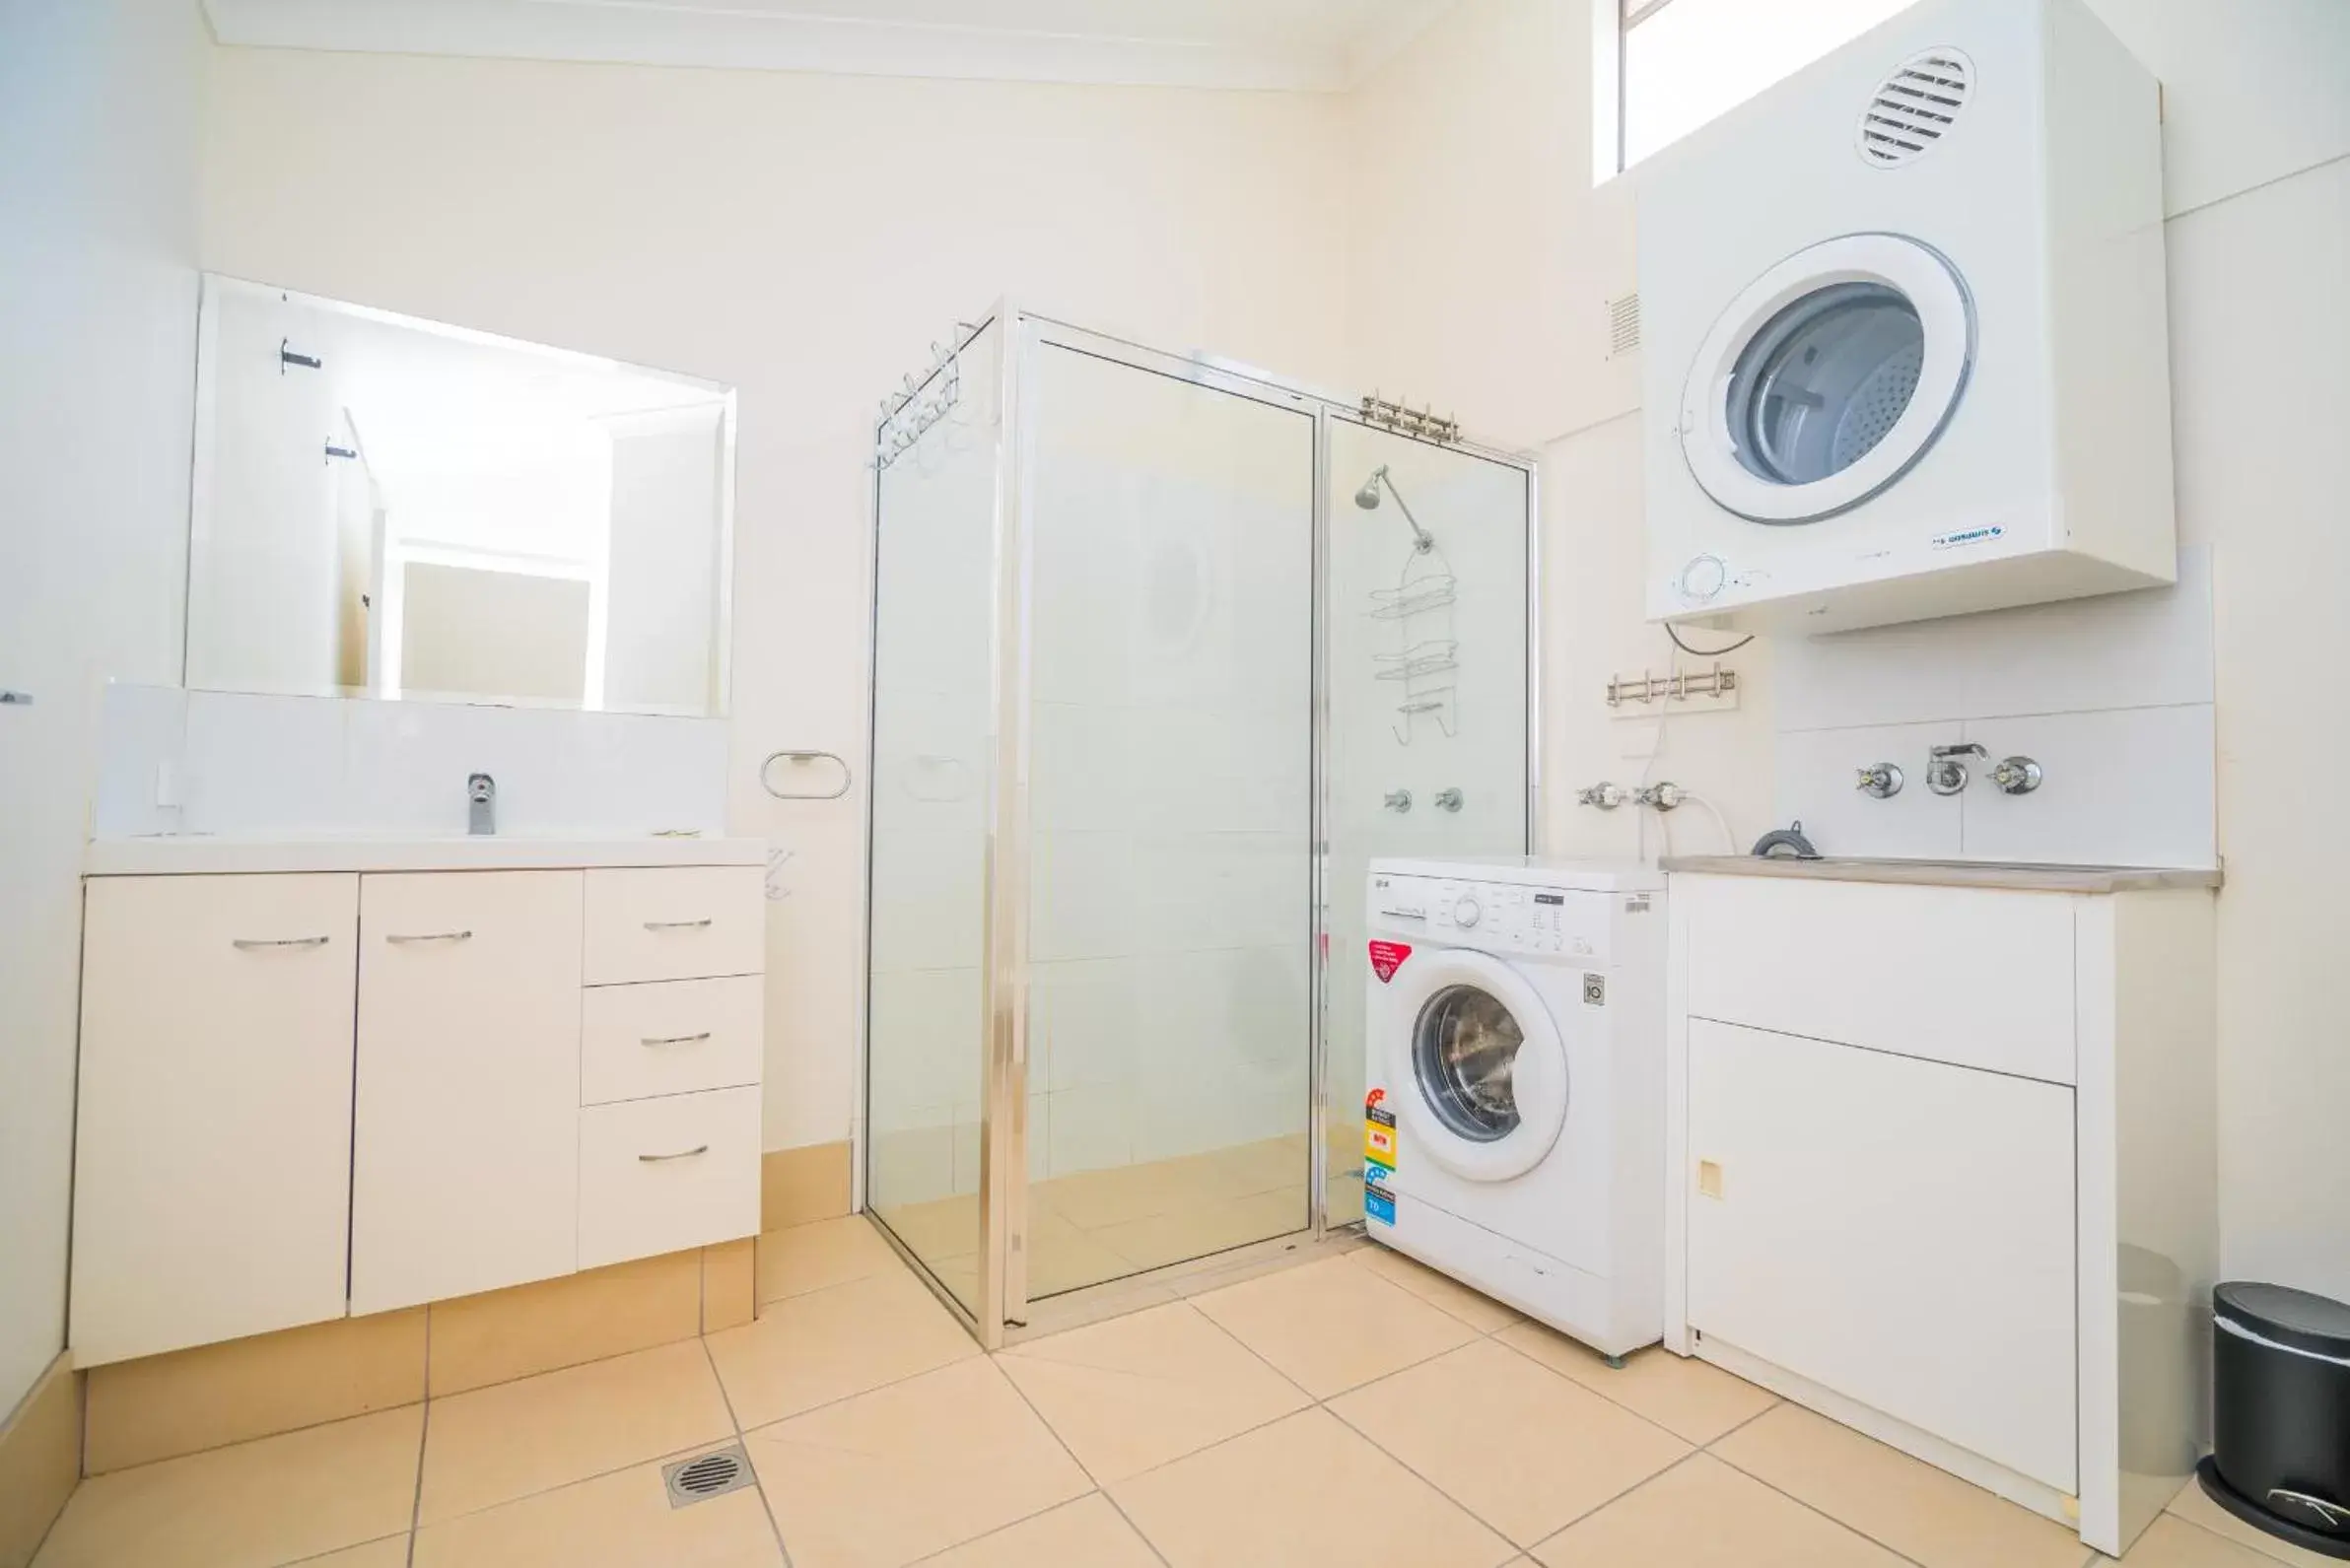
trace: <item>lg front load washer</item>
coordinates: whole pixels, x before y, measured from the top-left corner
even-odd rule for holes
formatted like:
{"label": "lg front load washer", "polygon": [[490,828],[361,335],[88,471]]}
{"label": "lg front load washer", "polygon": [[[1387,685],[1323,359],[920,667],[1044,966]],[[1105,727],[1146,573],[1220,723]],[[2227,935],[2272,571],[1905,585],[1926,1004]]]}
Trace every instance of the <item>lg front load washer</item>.
{"label": "lg front load washer", "polygon": [[1924,0],[1653,158],[1635,170],[1645,415],[1648,608],[1650,619],[1831,631],[2165,583],[2176,579],[2158,85],[2080,0]]}
{"label": "lg front load washer", "polygon": [[1381,859],[1370,865],[1364,1152],[1366,1234],[1614,1357],[1658,1340],[1662,1330],[1664,876],[1648,867],[1570,862]]}

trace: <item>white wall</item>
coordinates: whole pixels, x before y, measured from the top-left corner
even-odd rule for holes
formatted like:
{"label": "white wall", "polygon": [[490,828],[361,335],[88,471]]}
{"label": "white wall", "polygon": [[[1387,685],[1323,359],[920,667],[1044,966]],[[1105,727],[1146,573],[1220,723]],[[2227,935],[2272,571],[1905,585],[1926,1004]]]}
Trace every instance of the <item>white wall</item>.
{"label": "white wall", "polygon": [[[2323,960],[2350,859],[2330,794],[2350,768],[2350,742],[2310,673],[2329,666],[2336,584],[2350,575],[2350,532],[2339,526],[2350,457],[2337,426],[2350,398],[2350,9],[2333,0],[2092,0],[2094,7],[2164,81],[2176,465],[2181,545],[2209,546],[2218,741],[2218,842],[2229,879],[2220,901],[2221,1151],[2225,1270],[2350,1297],[2350,1152],[2337,1108],[2350,1101],[2350,1053],[2340,1046],[2350,974]],[[1601,694],[1609,667],[1661,666],[1659,638],[1639,624],[1637,363],[1606,361],[1600,302],[1630,285],[1630,209],[1638,174],[1589,190],[1589,15],[1584,0],[1469,0],[1353,97],[1357,255],[1348,326],[1354,377],[1459,408],[1470,425],[1546,444],[1546,763],[1550,848],[1583,853],[1632,849],[1633,822],[1570,804],[1572,785],[1641,770],[1624,742],[1656,726],[1607,719]],[[1749,688],[1739,714],[1673,720],[1656,773],[1707,792],[1750,840],[1772,811],[1771,648],[1765,640],[1730,659]],[[1707,848],[1711,828],[1684,810],[1672,824],[1679,847]]]}
{"label": "white wall", "polygon": [[867,421],[877,399],[953,330],[1005,291],[1062,316],[1172,347],[1201,346],[1311,378],[1340,369],[1342,261],[1349,248],[1341,103],[1332,97],[800,76],[222,48],[214,56],[204,178],[204,264],[235,275],[705,376],[739,388],[730,826],[790,852],[770,933],[771,1035],[766,1138],[778,1148],[846,1137],[854,1102],[861,799],[782,805],[758,790],[757,763],[779,747],[864,754]]}
{"label": "white wall", "polygon": [[194,347],[197,127],[208,42],[193,0],[13,1],[0,14],[0,686],[33,692],[33,708],[0,707],[0,1412],[9,1408],[59,1350],[63,1336],[80,913],[78,871],[104,675],[174,679],[178,670]]}

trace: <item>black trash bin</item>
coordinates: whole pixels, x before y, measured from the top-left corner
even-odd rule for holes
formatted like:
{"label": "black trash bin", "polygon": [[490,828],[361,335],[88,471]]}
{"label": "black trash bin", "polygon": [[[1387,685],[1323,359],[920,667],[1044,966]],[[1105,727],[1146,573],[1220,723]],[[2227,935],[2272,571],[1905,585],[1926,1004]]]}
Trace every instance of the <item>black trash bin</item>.
{"label": "black trash bin", "polygon": [[2271,1284],[2229,1282],[2214,1289],[2214,1452],[2197,1466],[2201,1484],[2212,1499],[2240,1519],[2305,1549],[2350,1561],[2350,1306],[2311,1293]]}

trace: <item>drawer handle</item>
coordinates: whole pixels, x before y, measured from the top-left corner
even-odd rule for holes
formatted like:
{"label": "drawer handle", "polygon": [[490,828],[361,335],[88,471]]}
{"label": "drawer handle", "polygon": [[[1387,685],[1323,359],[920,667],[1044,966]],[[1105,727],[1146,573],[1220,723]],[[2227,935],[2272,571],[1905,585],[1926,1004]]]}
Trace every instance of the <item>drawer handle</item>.
{"label": "drawer handle", "polygon": [[709,1041],[712,1037],[712,1032],[704,1031],[699,1033],[670,1037],[644,1037],[641,1042],[644,1047],[651,1048],[701,1043]]}
{"label": "drawer handle", "polygon": [[327,934],[307,937],[270,939],[232,938],[233,947],[242,950],[299,948],[318,947],[327,944],[331,939]]}
{"label": "drawer handle", "polygon": [[644,928],[650,931],[704,928],[711,926],[714,922],[710,917],[697,920],[683,920],[644,921]]}
{"label": "drawer handle", "polygon": [[409,934],[401,933],[387,933],[385,940],[392,943],[458,942],[470,939],[474,933],[469,929],[452,931]]}
{"label": "drawer handle", "polygon": [[644,1163],[657,1163],[689,1158],[708,1153],[711,1146],[706,1143],[690,1149],[663,1154],[641,1153],[637,1158]]}

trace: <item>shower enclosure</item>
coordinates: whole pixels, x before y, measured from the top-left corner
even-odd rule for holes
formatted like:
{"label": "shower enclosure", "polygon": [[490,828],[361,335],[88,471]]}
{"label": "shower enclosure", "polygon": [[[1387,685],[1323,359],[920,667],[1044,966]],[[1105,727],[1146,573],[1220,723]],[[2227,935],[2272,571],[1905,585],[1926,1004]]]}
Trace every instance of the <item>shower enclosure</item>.
{"label": "shower enclosure", "polygon": [[1218,361],[1165,354],[1002,307],[885,403],[877,426],[863,1202],[988,1345],[1048,1298],[1360,1218],[1364,869],[1374,853],[1522,854],[1534,820],[1533,473],[1525,460],[1472,445]]}

